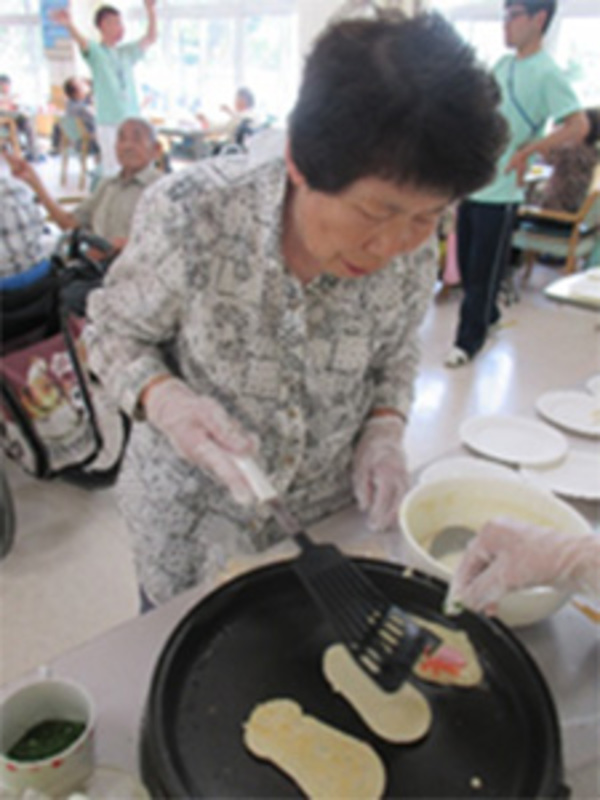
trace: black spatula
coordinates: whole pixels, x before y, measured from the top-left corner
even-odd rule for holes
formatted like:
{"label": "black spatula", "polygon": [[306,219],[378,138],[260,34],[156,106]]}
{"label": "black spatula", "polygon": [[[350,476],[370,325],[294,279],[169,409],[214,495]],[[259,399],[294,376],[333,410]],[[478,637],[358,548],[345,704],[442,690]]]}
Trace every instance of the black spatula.
{"label": "black spatula", "polygon": [[333,545],[315,544],[284,505],[273,486],[255,462],[246,458],[237,458],[236,462],[246,477],[258,500],[268,505],[283,531],[293,537],[302,550],[294,565],[295,571],[323,615],[330,621],[340,640],[348,649],[361,668],[385,691],[395,691],[410,674],[412,667],[422,654],[432,652],[442,643],[438,637],[419,626],[385,596],[365,575],[362,570]]}

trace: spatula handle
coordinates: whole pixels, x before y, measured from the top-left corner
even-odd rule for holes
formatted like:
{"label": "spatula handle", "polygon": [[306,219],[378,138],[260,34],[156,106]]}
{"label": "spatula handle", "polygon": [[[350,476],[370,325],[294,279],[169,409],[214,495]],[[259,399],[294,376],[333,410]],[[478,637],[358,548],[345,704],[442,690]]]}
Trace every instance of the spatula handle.
{"label": "spatula handle", "polygon": [[257,500],[261,502],[268,502],[278,499],[278,494],[275,488],[267,476],[258,465],[254,459],[248,456],[234,456],[233,460],[248,482]]}
{"label": "spatula handle", "polygon": [[288,510],[280,498],[275,488],[267,476],[252,458],[235,456],[234,461],[247,480],[257,500],[268,505],[281,528],[287,535],[297,537],[301,534],[302,528],[300,524]]}

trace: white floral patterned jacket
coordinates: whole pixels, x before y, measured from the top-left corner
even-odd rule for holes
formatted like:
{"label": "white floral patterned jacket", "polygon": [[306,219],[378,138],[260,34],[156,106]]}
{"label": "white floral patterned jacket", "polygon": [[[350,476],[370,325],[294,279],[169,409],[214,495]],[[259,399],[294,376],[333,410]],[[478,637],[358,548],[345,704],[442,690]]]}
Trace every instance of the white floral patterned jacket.
{"label": "white floral patterned jacket", "polygon": [[[116,402],[134,418],[139,393],[150,378],[165,371],[165,364],[200,394],[210,394],[261,440],[260,462],[306,525],[351,502],[351,451],[364,420],[374,407],[387,406],[409,413],[418,358],[418,328],[430,300],[436,269],[436,244],[433,238],[413,254],[399,257],[382,270],[364,279],[344,280],[325,275],[304,286],[286,270],[281,253],[281,222],[286,183],[285,163],[279,159],[250,169],[242,156],[205,160],[148,188],[138,205],[129,244],[111,269],[104,288],[89,296],[90,364]],[[240,509],[214,480],[176,455],[164,436],[140,419],[133,429],[119,483],[120,506],[132,531],[137,569],[146,593],[158,603],[197,583],[235,554],[255,552],[282,537],[274,524],[261,509]]]}

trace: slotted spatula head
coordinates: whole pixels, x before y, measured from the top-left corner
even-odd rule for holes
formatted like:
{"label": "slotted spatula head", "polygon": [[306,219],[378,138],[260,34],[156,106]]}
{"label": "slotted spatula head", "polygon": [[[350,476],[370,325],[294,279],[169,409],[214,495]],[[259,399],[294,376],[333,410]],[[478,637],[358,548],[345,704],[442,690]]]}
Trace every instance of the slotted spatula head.
{"label": "slotted spatula head", "polygon": [[433,652],[442,642],[438,637],[419,626],[385,596],[366,576],[362,570],[333,545],[315,544],[302,529],[301,525],[289,512],[268,479],[251,459],[239,458],[236,462],[247,478],[257,498],[268,505],[283,531],[293,537],[300,546],[301,553],[294,563],[294,569],[313,600],[323,615],[332,625],[339,639],[348,649],[361,668],[385,691],[395,691],[409,676],[413,665],[423,653]]}
{"label": "slotted spatula head", "polygon": [[367,577],[362,570],[333,545],[316,545],[303,532],[294,535],[303,550],[293,566],[314,601],[335,629],[338,636],[364,671],[385,691],[395,691],[409,676],[413,666],[423,653],[431,653],[442,643],[438,637],[419,626],[381,592]]}

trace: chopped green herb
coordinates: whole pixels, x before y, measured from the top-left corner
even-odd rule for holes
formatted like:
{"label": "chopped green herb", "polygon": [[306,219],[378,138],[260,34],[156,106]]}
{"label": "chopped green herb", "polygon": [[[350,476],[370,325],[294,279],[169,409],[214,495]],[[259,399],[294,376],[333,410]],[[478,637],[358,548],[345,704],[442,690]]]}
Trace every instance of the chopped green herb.
{"label": "chopped green herb", "polygon": [[37,724],[23,735],[11,748],[7,754],[9,758],[21,761],[30,761],[41,760],[56,755],[66,749],[79,738],[85,728],[85,724],[81,722],[62,720],[47,720]]}

